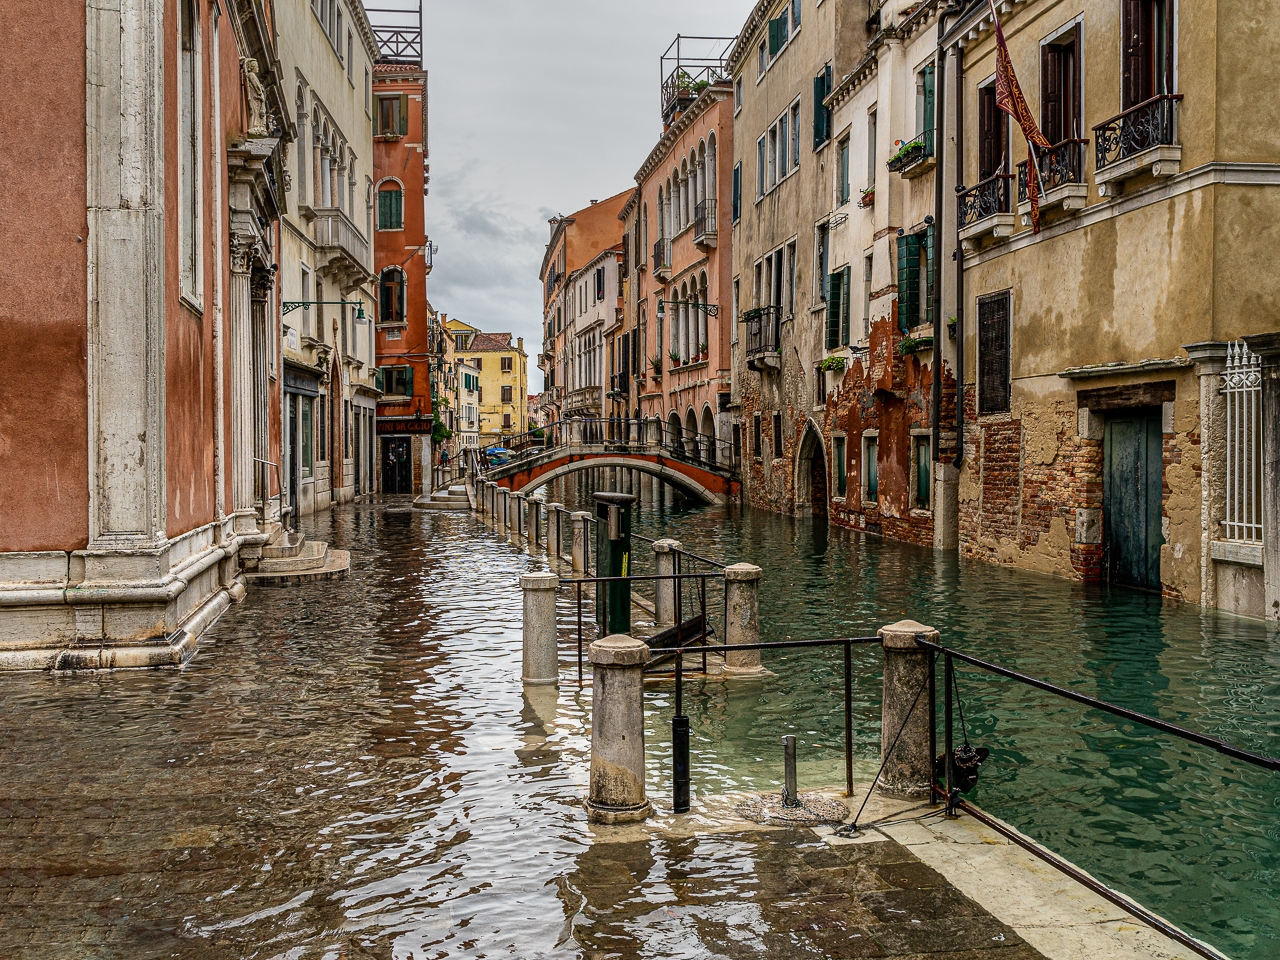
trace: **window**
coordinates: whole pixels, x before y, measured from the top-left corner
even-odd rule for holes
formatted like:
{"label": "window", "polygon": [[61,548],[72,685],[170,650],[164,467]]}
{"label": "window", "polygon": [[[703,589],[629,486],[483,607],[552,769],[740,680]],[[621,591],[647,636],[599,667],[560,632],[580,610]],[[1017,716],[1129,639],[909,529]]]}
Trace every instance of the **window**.
{"label": "window", "polygon": [[827,274],[829,258],[829,224],[823,223],[818,226],[815,242],[815,279],[817,300],[826,302],[827,298]]}
{"label": "window", "polygon": [[928,64],[916,75],[916,134],[924,138],[925,152],[926,156],[932,156],[934,152],[935,100],[935,68],[933,64]]}
{"label": "window", "polygon": [[837,436],[833,438],[834,453],[833,457],[836,483],[836,495],[841,498],[845,497],[847,493],[846,437],[842,436]]}
{"label": "window", "polygon": [[390,267],[383,271],[380,278],[379,293],[379,322],[401,324],[405,322],[406,297],[404,273],[397,267]]}
{"label": "window", "polygon": [[350,82],[353,78],[353,36],[352,32],[348,30],[347,35],[347,74]]}
{"label": "window", "polygon": [[863,464],[863,499],[867,502],[874,503],[878,501],[878,441],[876,436],[872,435],[864,437]]}
{"label": "window", "polygon": [[387,366],[382,368],[383,375],[384,393],[388,396],[403,396],[408,397],[413,395],[413,368],[409,366]]}
{"label": "window", "polygon": [[789,38],[790,28],[788,7],[784,7],[780,16],[768,22],[768,34],[769,57],[774,59],[786,44]]}
{"label": "window", "polygon": [[1122,109],[1126,110],[1145,102],[1156,96],[1173,93],[1173,0],[1122,0]]}
{"label": "window", "polygon": [[904,331],[921,324],[933,322],[933,268],[934,226],[930,225],[923,233],[905,235],[897,238],[898,269],[897,274],[898,300],[898,325]]}
{"label": "window", "polygon": [[507,404],[512,403],[512,387],[508,385],[501,388],[501,402]]}
{"label": "window", "polygon": [[850,196],[850,172],[849,168],[850,138],[846,136],[838,144],[838,204],[848,203]]}
{"label": "window", "polygon": [[767,63],[766,52],[766,44],[763,40],[759,45],[757,53],[757,83],[763,77],[766,70]]}
{"label": "window", "polygon": [[302,478],[311,478],[314,454],[313,447],[313,410],[311,397],[298,395],[296,399],[298,406],[298,429],[299,433],[298,452],[298,475]]}
{"label": "window", "polygon": [[404,229],[403,212],[403,192],[398,184],[391,183],[380,188],[378,192],[378,230],[400,230]]}
{"label": "window", "polygon": [[765,192],[766,176],[766,146],[765,137],[761,136],[757,143],[757,182],[756,195],[757,199],[762,198]]}
{"label": "window", "polygon": [[741,459],[741,452],[742,446],[741,439],[741,429],[740,424],[735,422],[732,425],[731,441],[733,462],[738,463]]}
{"label": "window", "polygon": [[753,456],[758,459],[762,457],[762,415],[758,412],[754,414],[753,423],[753,433],[752,444]]}
{"label": "window", "polygon": [[914,502],[917,509],[928,510],[930,503],[931,457],[930,452],[931,442],[929,436],[915,436],[913,443],[913,460],[915,468],[915,493]]}
{"label": "window", "polygon": [[864,258],[863,303],[863,340],[870,339],[873,265],[873,254],[868,254]]}
{"label": "window", "polygon": [[825,373],[821,363],[814,365],[814,404],[815,408],[823,407],[826,402],[826,386]]}
{"label": "window", "polygon": [[509,430],[512,428],[512,415],[509,413],[503,413],[503,430]]}
{"label": "window", "polygon": [[467,334],[455,334],[454,340],[455,342],[455,350],[460,351],[466,349]]}
{"label": "window", "polygon": [[979,394],[978,398],[979,414],[1007,412],[1010,407],[1011,383],[1011,367],[1010,294],[1006,293],[981,298],[978,302]]}
{"label": "window", "polygon": [[994,83],[979,89],[979,181],[984,181],[1004,170],[1006,152],[1006,129],[1005,114],[996,106],[996,91]]}
{"label": "window", "polygon": [[1260,542],[1263,538],[1262,491],[1262,455],[1260,357],[1249,350],[1243,341],[1235,341],[1227,343],[1227,361],[1223,381],[1226,400],[1226,508],[1223,529],[1225,539]]}
{"label": "window", "polygon": [[508,356],[504,356],[500,358],[500,366],[501,372],[511,372],[513,369],[513,358]]}
{"label": "window", "polygon": [[792,317],[795,313],[795,290],[797,245],[793,240],[786,248],[786,264],[785,268],[786,286],[786,313]]}
{"label": "window", "polygon": [[301,265],[301,300],[305,304],[302,308],[302,336],[312,336],[311,319],[311,312],[309,302],[313,300],[312,291],[311,273],[307,265]]}
{"label": "window", "polygon": [[791,121],[790,125],[791,133],[791,168],[798,167],[800,160],[801,103],[799,97],[793,104],[790,111]]}
{"label": "window", "polygon": [[826,350],[834,350],[850,343],[850,307],[849,303],[850,281],[850,267],[846,266],[828,276],[828,283],[826,342]]}
{"label": "window", "polygon": [[1081,84],[1079,72],[1081,41],[1081,25],[1077,23],[1050,43],[1043,44],[1041,51],[1041,129],[1050,143],[1056,145],[1066,140],[1081,138]]}
{"label": "window", "polygon": [[740,161],[733,167],[732,178],[732,190],[731,199],[732,221],[736,223],[740,219],[741,211],[741,183],[742,165]]}
{"label": "window", "polygon": [[738,327],[740,310],[739,289],[739,281],[736,277],[732,282],[732,320],[731,335],[732,343],[738,343]]}
{"label": "window", "polygon": [[832,90],[832,67],[828,64],[814,79],[814,100],[813,145],[815,150],[822,146],[831,138],[831,110],[822,103]]}
{"label": "window", "polygon": [[201,213],[200,164],[201,158],[202,108],[200,103],[201,77],[199,24],[195,0],[182,0],[179,29],[181,50],[179,106],[180,114],[180,262],[181,292],[193,300],[199,301],[202,284],[201,271]]}
{"label": "window", "polygon": [[408,95],[399,95],[397,96],[379,96],[378,101],[377,136],[402,136],[408,134]]}
{"label": "window", "polygon": [[789,169],[788,164],[789,146],[790,138],[788,134],[788,114],[784,113],[779,119],[777,125],[778,165],[778,175],[780,180],[785,177]]}
{"label": "window", "polygon": [[[364,71],[364,108],[367,114],[370,110],[370,103],[371,85],[369,69],[366,67]],[[302,142],[305,142],[305,138]]]}
{"label": "window", "polygon": [[794,28],[798,28],[801,23],[801,0],[791,0],[791,14],[793,26]]}
{"label": "window", "polygon": [[327,396],[321,393],[317,401],[316,425],[317,429],[317,441],[315,459],[319,462],[327,462],[330,458],[330,453],[328,445],[328,413]]}
{"label": "window", "polygon": [[482,370],[482,358],[477,357],[472,360],[471,364],[474,368],[478,370]]}
{"label": "window", "polygon": [[772,425],[773,453],[774,458],[781,458],[783,454],[782,416],[780,412],[774,411]]}
{"label": "window", "polygon": [[777,184],[779,175],[777,162],[778,158],[778,131],[776,123],[768,132],[767,160],[768,167],[767,182],[768,188]]}
{"label": "window", "polygon": [[604,299],[605,295],[605,270],[602,265],[595,270],[595,295],[594,300],[597,302]]}
{"label": "window", "polygon": [[875,184],[877,163],[876,156],[877,113],[873,109],[868,116],[868,135],[867,140],[868,146],[866,187],[869,189],[874,188]]}
{"label": "window", "polygon": [[735,112],[741,108],[743,101],[743,86],[741,76],[735,80],[734,87],[734,100]]}

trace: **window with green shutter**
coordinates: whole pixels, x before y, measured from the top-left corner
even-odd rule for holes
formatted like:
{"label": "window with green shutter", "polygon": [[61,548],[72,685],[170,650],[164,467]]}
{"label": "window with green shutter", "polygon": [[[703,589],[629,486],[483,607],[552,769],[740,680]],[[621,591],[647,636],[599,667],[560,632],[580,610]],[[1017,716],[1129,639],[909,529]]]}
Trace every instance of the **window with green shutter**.
{"label": "window with green shutter", "polygon": [[920,243],[920,236],[915,234],[908,234],[898,238],[897,288],[898,310],[898,325],[904,332],[919,323]]}
{"label": "window with green shutter", "polygon": [[741,181],[742,165],[740,161],[733,167],[732,188],[732,219],[735,223],[740,218],[741,200]]}
{"label": "window with green shutter", "polygon": [[403,193],[398,186],[392,185],[379,190],[378,197],[378,229],[385,230],[398,230],[403,229]]}
{"label": "window with green shutter", "polygon": [[405,136],[408,132],[408,94],[402,94],[399,98],[399,133]]}
{"label": "window with green shutter", "polygon": [[920,270],[922,271],[921,288],[924,299],[920,312],[923,322],[927,324],[932,324],[934,320],[934,267],[935,245],[935,225],[930,224],[922,236],[920,259]]}
{"label": "window with green shutter", "polygon": [[839,296],[841,317],[840,326],[840,344],[847,346],[850,342],[850,302],[851,268],[847,265],[839,272],[840,282],[840,292]]}
{"label": "window with green shutter", "polygon": [[814,150],[826,142],[829,136],[827,128],[827,110],[823,104],[827,91],[826,70],[814,77],[813,85],[814,99],[813,142]]}
{"label": "window with green shutter", "polygon": [[848,315],[842,307],[843,295],[845,291],[843,276],[844,271],[838,271],[831,274],[828,279],[826,342],[826,349],[831,350],[838,349],[840,345],[841,323],[841,318]]}

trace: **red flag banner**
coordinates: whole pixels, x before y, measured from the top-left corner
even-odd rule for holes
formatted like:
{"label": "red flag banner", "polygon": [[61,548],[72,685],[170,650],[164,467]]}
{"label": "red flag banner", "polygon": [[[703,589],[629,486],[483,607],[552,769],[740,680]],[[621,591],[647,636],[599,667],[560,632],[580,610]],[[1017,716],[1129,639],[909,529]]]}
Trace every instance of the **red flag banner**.
{"label": "red flag banner", "polygon": [[1021,90],[1016,77],[993,0],[989,0],[995,30],[997,51],[996,90],[996,107],[1011,116],[1019,125],[1028,144],[1027,194],[1030,202],[1033,232],[1038,233],[1040,229],[1039,204],[1040,195],[1038,161],[1035,148],[1047,149],[1052,146],[1042,134]]}

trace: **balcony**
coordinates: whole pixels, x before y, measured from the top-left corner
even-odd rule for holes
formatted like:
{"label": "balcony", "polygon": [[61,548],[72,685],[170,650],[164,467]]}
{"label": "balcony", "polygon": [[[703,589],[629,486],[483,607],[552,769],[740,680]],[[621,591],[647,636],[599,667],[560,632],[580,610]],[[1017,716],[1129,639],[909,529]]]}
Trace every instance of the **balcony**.
{"label": "balcony", "polygon": [[350,285],[372,278],[369,244],[361,232],[340,208],[314,208],[315,218],[312,223],[313,237],[317,247],[317,268],[337,275],[342,283]]}
{"label": "balcony", "polygon": [[1012,174],[997,174],[960,193],[958,200],[958,214],[959,236],[967,252],[977,249],[985,235],[997,239],[1009,236],[1014,229],[1014,217],[1011,204],[1011,183],[1014,178]]}
{"label": "balcony", "polygon": [[667,239],[660,239],[655,242],[653,249],[653,261],[654,275],[657,280],[664,282],[671,277],[671,241]]}
{"label": "balcony", "polygon": [[[1040,207],[1042,211],[1057,206],[1065,210],[1081,209],[1085,206],[1088,190],[1084,175],[1084,151],[1089,141],[1081,139],[1068,139],[1047,150],[1040,151],[1038,158],[1041,189]],[[1023,225],[1029,225],[1031,207],[1027,192],[1028,160],[1018,163],[1018,211],[1022,218]]]}
{"label": "balcony", "polygon": [[771,305],[751,309],[742,313],[741,320],[746,326],[744,347],[748,368],[760,372],[770,369],[781,370],[781,307]]}
{"label": "balcony", "polygon": [[1176,105],[1183,95],[1158,95],[1094,127],[1095,157],[1095,179],[1102,197],[1115,197],[1122,192],[1124,182],[1147,172],[1156,177],[1174,176],[1180,171],[1181,145],[1176,143]]}
{"label": "balcony", "polygon": [[914,179],[932,170],[935,166],[934,131],[930,129],[923,132],[901,146],[895,155],[885,163],[889,171],[900,173],[905,179]]}
{"label": "balcony", "polygon": [[694,226],[694,244],[704,248],[715,248],[717,239],[717,206],[714,198],[698,202],[695,207]]}

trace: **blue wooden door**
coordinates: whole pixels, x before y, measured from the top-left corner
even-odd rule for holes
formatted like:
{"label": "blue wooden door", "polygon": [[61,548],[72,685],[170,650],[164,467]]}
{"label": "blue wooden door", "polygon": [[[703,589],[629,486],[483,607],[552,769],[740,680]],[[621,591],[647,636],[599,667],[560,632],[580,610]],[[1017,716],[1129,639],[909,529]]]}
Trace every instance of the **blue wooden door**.
{"label": "blue wooden door", "polygon": [[1104,565],[1110,582],[1151,590],[1160,590],[1160,548],[1162,544],[1162,434],[1159,414],[1136,413],[1109,418],[1106,425],[1104,448]]}

